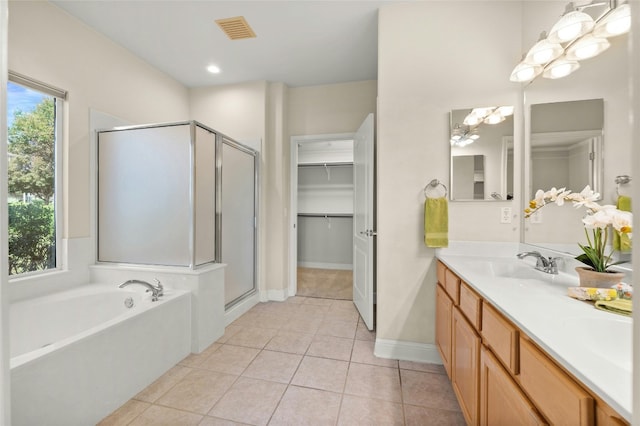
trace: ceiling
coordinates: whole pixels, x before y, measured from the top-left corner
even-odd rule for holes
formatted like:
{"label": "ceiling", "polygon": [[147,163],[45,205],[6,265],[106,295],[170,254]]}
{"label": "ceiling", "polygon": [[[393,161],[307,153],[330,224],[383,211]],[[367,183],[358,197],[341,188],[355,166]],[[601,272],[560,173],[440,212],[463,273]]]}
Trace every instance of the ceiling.
{"label": "ceiling", "polygon": [[[292,87],[377,79],[377,8],[394,1],[345,0],[323,1],[242,1],[188,0],[154,1],[132,0],[87,1],[52,0],[53,3],[155,67],[188,87],[195,87],[264,80],[284,83]],[[231,41],[220,29],[214,20],[243,15],[256,34],[256,38]],[[206,71],[206,67],[213,64],[222,69],[220,74],[212,74]]]}

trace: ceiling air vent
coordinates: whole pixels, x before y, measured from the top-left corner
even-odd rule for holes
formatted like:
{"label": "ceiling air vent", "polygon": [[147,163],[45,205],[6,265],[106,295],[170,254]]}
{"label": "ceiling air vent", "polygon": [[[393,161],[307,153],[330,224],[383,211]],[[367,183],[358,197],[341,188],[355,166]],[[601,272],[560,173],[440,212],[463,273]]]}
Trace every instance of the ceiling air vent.
{"label": "ceiling air vent", "polygon": [[255,38],[256,36],[254,32],[249,25],[243,16],[235,17],[217,20],[215,21],[222,30],[231,40],[235,40],[251,38]]}

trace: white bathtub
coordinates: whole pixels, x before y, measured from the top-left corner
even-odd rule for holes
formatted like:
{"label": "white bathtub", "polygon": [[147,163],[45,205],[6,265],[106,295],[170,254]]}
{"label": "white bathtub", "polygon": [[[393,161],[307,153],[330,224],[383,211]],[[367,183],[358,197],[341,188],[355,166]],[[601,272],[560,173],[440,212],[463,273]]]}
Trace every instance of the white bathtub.
{"label": "white bathtub", "polygon": [[[156,302],[152,302],[142,286],[133,285],[119,290],[116,284],[89,284],[77,288],[43,297],[17,302],[11,305],[11,366],[12,426],[53,425],[93,425],[147,386],[191,352],[191,304],[189,291],[165,290],[165,295]],[[124,301],[129,297],[133,302],[133,308],[127,308]]]}

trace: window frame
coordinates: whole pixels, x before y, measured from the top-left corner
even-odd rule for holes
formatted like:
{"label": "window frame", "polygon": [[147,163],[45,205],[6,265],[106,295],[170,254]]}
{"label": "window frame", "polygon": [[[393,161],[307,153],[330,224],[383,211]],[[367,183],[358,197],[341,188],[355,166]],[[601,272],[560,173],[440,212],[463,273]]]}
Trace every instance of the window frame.
{"label": "window frame", "polygon": [[[66,267],[67,261],[66,254],[62,248],[64,219],[63,198],[63,169],[62,152],[64,119],[63,121],[65,105],[67,97],[67,91],[58,88],[15,72],[9,70],[7,84],[13,83],[44,94],[54,98],[54,194],[53,198],[54,208],[55,234],[55,267],[40,270],[25,272],[13,275],[8,275],[9,282],[19,281],[26,278],[62,272]],[[8,199],[3,201],[8,204]]]}

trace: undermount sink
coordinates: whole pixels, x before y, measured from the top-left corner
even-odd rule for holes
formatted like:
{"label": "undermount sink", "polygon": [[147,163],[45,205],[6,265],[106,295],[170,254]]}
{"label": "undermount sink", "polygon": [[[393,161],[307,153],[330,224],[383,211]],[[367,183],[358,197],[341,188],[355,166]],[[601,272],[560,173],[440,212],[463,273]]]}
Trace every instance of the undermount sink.
{"label": "undermount sink", "polygon": [[476,261],[466,262],[465,267],[470,266],[479,273],[497,278],[517,280],[530,280],[541,281],[549,283],[557,283],[567,285],[578,285],[577,277],[565,273],[553,274],[546,273],[538,270],[530,263],[515,258],[513,259],[485,259]]}

